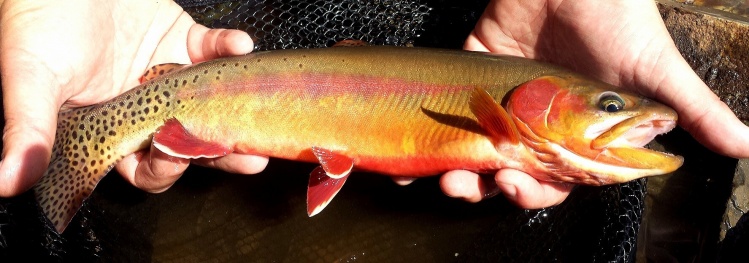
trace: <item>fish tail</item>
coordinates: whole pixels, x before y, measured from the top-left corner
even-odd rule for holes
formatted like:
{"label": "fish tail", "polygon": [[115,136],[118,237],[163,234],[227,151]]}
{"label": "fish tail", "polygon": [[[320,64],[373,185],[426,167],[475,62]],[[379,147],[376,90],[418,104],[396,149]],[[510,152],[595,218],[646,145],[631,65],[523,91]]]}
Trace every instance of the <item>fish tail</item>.
{"label": "fish tail", "polygon": [[79,209],[84,201],[92,192],[98,182],[113,168],[115,163],[123,157],[114,153],[112,141],[117,138],[114,128],[115,123],[105,117],[109,114],[105,107],[87,107],[61,113],[58,117],[58,122],[56,134],[49,165],[43,176],[33,189],[37,201],[57,231],[62,232]]}

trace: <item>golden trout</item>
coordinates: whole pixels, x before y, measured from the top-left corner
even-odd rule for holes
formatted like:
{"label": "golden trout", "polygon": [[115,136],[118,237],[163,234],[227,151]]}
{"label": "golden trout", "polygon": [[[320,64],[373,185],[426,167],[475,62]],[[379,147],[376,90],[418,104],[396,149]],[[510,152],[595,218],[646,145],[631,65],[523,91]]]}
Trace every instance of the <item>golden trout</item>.
{"label": "golden trout", "polygon": [[172,156],[188,158],[215,158],[234,152],[321,163],[311,174],[308,190],[308,214],[313,215],[321,211],[341,188],[353,168],[393,176],[430,176],[457,169],[485,172],[506,168],[521,170],[540,180],[596,185],[619,183],[647,176],[663,174],[676,170],[684,162],[681,157],[642,148],[656,136],[669,131],[676,125],[677,113],[662,104],[555,66],[521,58],[462,51],[390,47],[337,48],[259,52],[182,67],[171,65],[157,66],[141,85],[105,103],[59,113],[56,138],[49,167],[34,189],[38,202],[57,230],[62,231],[100,180],[120,159],[129,154],[153,146]]}

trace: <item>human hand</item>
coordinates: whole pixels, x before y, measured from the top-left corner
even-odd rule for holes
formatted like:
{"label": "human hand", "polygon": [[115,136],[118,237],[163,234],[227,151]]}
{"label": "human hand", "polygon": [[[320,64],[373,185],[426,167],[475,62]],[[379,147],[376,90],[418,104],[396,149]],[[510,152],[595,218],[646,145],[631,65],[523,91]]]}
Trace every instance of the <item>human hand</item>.
{"label": "human hand", "polygon": [[[654,2],[649,0],[611,1],[581,0],[574,1],[556,0],[529,1],[517,0],[493,0],[489,5],[465,43],[464,49],[520,56],[558,64],[617,86],[631,89],[669,105],[679,113],[680,125],[707,147],[719,153],[736,158],[749,158],[749,128],[739,121],[733,113],[698,77],[679,53],[665,27]],[[495,177],[498,187],[523,208],[538,208],[562,202],[571,188],[548,182],[533,183],[531,176],[513,171],[512,176],[501,170]],[[487,192],[486,187],[475,183],[477,176],[468,172],[445,180],[461,186],[456,181],[464,182],[463,189],[443,188],[448,195],[476,201],[481,199],[482,191]]]}
{"label": "human hand", "polygon": [[[39,179],[47,167],[55,134],[58,110],[86,106],[106,101],[139,84],[138,79],[150,66],[163,63],[178,63],[189,64],[223,56],[246,54],[252,50],[252,41],[246,33],[235,30],[209,29],[197,24],[173,1],[118,0],[114,1],[81,0],[69,1],[39,0],[34,1],[6,0],[0,6],[0,68],[2,82],[5,125],[3,136],[3,157],[0,163],[0,196],[7,197],[26,191]],[[188,160],[171,157],[155,149],[126,156],[116,167],[121,174],[135,186],[151,192],[160,192],[171,186],[187,167]],[[247,155],[231,154],[221,158],[198,161],[202,164],[237,173],[257,173],[267,165],[267,158]]]}

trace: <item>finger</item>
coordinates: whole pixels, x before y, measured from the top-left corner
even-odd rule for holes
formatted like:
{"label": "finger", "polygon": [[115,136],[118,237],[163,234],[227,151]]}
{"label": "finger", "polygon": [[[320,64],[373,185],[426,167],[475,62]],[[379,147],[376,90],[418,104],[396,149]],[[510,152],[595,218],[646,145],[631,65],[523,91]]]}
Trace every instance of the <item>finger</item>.
{"label": "finger", "polygon": [[123,176],[127,180],[135,186],[145,191],[153,193],[159,193],[169,189],[183,173],[189,165],[189,160],[170,156],[151,146],[151,150],[147,152],[142,151],[127,156],[116,165],[117,169]]}
{"label": "finger", "polygon": [[[7,197],[19,194],[27,190],[39,180],[48,165],[55,134],[58,109],[62,102],[58,101],[59,90],[49,88],[54,87],[56,82],[54,76],[41,65],[30,63],[17,64],[13,62],[15,58],[7,57],[5,50],[0,58],[3,62],[2,70],[3,104],[5,123],[3,134],[3,142],[2,161],[0,161],[0,196]],[[13,67],[7,67],[10,63]]]}
{"label": "finger", "polygon": [[468,37],[464,43],[463,49],[471,51],[488,52],[489,50],[484,44],[477,36],[474,30]]}
{"label": "finger", "polygon": [[264,170],[268,163],[268,158],[266,157],[251,155],[232,153],[225,156],[217,158],[204,158],[193,160],[192,162],[198,165],[223,170],[231,173],[242,174],[256,174]]}
{"label": "finger", "polygon": [[675,50],[663,56],[663,71],[657,71],[653,74],[662,75],[661,82],[649,84],[655,87],[662,87],[651,94],[664,103],[673,107],[679,113],[679,124],[701,143],[713,151],[735,158],[749,158],[749,128],[740,121],[729,107],[718,98],[702,81]]}
{"label": "finger", "polygon": [[448,196],[461,199],[465,201],[474,203],[493,196],[498,193],[498,188],[492,183],[486,183],[481,176],[475,173],[463,170],[457,170],[448,172],[441,177],[440,184],[442,191]]}
{"label": "finger", "polygon": [[501,191],[507,198],[515,203],[520,207],[526,209],[536,209],[543,208],[559,204],[568,196],[574,186],[566,183],[556,183],[539,181],[525,173],[512,169],[502,169],[495,175],[495,181]]}
{"label": "finger", "polygon": [[415,177],[401,177],[397,176],[395,177],[391,177],[391,178],[397,185],[404,186],[408,185],[414,182],[417,178]]}
{"label": "finger", "polygon": [[188,54],[193,62],[197,62],[209,60],[221,57],[230,56],[241,55],[249,53],[253,50],[254,45],[252,40],[246,32],[238,30],[218,29],[210,29],[198,24],[194,24],[188,32],[187,43]]}

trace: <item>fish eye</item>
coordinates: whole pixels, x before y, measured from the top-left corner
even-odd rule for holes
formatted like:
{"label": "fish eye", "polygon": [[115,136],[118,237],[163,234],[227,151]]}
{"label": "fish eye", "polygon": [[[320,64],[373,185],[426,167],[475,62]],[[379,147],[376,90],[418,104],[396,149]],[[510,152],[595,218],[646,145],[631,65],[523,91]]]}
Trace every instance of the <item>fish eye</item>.
{"label": "fish eye", "polygon": [[599,107],[604,111],[613,113],[622,110],[625,106],[624,100],[615,92],[605,92],[600,96],[599,103]]}

